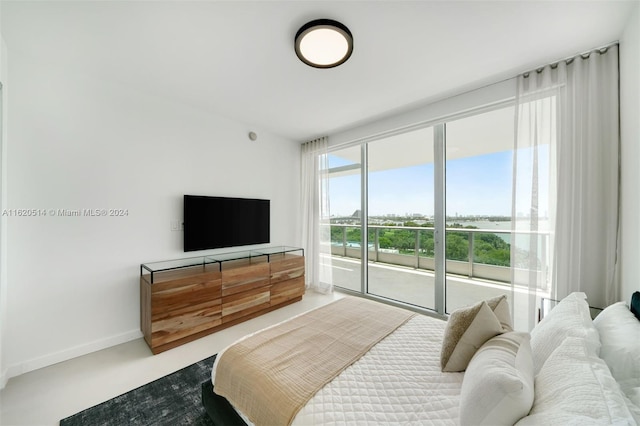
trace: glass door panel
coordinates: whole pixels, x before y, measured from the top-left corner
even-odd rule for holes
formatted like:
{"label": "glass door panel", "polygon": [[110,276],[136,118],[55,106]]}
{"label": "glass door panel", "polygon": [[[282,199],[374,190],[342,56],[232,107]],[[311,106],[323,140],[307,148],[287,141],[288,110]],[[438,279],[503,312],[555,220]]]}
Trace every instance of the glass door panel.
{"label": "glass door panel", "polygon": [[361,147],[357,146],[334,151],[329,153],[328,159],[329,165],[329,192],[331,239],[331,259],[333,284],[342,288],[359,292],[361,291],[361,197]]}
{"label": "glass door panel", "polygon": [[434,204],[434,154],[433,127],[428,127],[368,143],[368,169],[367,173],[368,189],[368,247],[367,292],[371,294],[434,310],[433,224]]}
{"label": "glass door panel", "polygon": [[448,122],[446,126],[446,301],[445,311],[449,313],[458,308],[501,294],[510,295],[510,244],[514,122],[514,110],[512,106]]}

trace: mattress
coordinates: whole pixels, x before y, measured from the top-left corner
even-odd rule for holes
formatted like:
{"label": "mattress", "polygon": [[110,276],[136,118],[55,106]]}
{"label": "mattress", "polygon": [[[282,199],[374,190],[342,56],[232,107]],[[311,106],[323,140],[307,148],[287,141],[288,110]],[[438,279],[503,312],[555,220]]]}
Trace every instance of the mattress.
{"label": "mattress", "polygon": [[[442,425],[458,423],[458,405],[463,373],[443,373],[440,369],[440,351],[446,322],[418,314],[377,344],[363,356],[315,394],[294,418],[292,425],[325,424],[361,424],[410,423],[426,425],[435,424]],[[212,370],[212,381],[215,385],[216,362]],[[247,424],[251,424],[245,416],[239,413]]]}

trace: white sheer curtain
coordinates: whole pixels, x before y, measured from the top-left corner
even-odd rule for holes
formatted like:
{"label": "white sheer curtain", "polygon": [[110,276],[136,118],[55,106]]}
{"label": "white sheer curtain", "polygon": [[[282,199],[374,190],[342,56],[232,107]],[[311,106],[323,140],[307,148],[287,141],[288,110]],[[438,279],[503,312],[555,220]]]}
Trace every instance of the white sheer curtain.
{"label": "white sheer curtain", "polygon": [[619,156],[618,83],[618,46],[614,45],[605,50],[598,50],[518,77],[516,101],[516,135],[514,161],[512,250],[511,254],[514,318],[517,328],[530,329],[534,324],[541,296],[559,299],[574,291],[585,291],[591,306],[605,306],[619,299],[619,285],[617,278]]}
{"label": "white sheer curtain", "polygon": [[302,225],[302,246],[305,250],[306,274],[305,279],[307,288],[323,293],[330,293],[333,289],[331,268],[330,237],[329,192],[328,165],[328,137],[324,137],[302,144],[301,153],[301,197]]}

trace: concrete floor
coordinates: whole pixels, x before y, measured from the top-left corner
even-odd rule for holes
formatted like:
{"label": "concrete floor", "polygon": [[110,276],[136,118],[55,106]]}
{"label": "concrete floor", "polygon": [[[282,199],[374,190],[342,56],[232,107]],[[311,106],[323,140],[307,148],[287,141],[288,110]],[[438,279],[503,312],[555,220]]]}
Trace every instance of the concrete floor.
{"label": "concrete floor", "polygon": [[[412,268],[379,263],[369,263],[368,274],[368,293],[430,309],[435,309],[434,285],[435,277],[432,272]],[[504,294],[509,295],[512,290],[509,284],[476,279],[470,279],[456,275],[448,274],[446,278],[446,312],[449,313],[461,307],[469,305],[481,300]],[[332,261],[333,285],[360,292],[361,262],[357,259],[341,258],[333,256]],[[514,310],[515,324],[526,324],[526,309],[516,306]],[[524,294],[524,290],[516,292]],[[537,294],[538,298],[543,294]]]}
{"label": "concrete floor", "polygon": [[324,305],[344,295],[337,292],[326,296],[308,291],[301,301],[154,356],[142,338],[76,358],[12,378],[0,393],[0,425],[5,426],[45,426],[56,425],[64,418],[145,384],[217,353],[236,340],[243,336],[306,311]]}

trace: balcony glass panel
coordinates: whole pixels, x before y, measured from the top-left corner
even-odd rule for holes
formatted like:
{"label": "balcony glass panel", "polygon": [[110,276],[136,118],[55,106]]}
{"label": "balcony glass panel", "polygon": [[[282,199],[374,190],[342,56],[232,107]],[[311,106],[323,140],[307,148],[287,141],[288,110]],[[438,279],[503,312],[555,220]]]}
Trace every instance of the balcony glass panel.
{"label": "balcony glass panel", "polygon": [[331,220],[331,258],[333,284],[338,287],[361,292],[361,228],[361,146],[332,151],[329,155],[329,197]]}
{"label": "balcony glass panel", "polygon": [[450,313],[457,308],[501,294],[510,295],[510,250],[512,171],[513,163],[514,111],[512,106],[452,121],[446,124],[446,289],[446,312]]}

